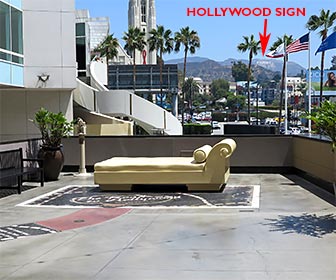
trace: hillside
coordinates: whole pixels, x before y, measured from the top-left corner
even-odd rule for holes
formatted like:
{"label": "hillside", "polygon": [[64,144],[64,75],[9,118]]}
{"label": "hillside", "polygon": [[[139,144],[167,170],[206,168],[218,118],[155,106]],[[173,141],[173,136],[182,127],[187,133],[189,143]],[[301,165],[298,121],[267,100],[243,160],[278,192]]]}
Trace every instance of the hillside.
{"label": "hillside", "polygon": [[[282,71],[283,63],[283,59],[279,58],[277,59],[254,59],[253,61],[253,65],[256,65],[275,72],[280,72]],[[290,61],[288,61],[288,76],[296,76],[296,75],[301,73],[301,71],[305,71],[305,68],[300,65],[297,63]],[[222,65],[225,66],[231,65],[234,62],[239,61],[236,59],[230,58],[222,62],[218,62]],[[248,60],[241,60],[243,63],[248,64]]]}
{"label": "hillside", "polygon": [[[222,78],[233,82],[233,78],[231,74],[231,68],[232,64],[238,60],[231,58],[221,62],[219,62],[202,57],[192,57],[187,59],[187,76],[199,77],[207,82],[211,82],[212,80]],[[280,74],[282,70],[282,59],[255,59],[253,65],[253,74],[256,79],[260,78],[267,79],[272,79],[275,74]],[[294,76],[301,73],[301,72],[306,70],[300,65],[294,62],[288,62],[288,76]],[[179,59],[169,60],[164,63],[169,63],[178,64],[179,70],[183,70],[183,58]],[[243,60],[241,61],[247,64],[248,61]]]}

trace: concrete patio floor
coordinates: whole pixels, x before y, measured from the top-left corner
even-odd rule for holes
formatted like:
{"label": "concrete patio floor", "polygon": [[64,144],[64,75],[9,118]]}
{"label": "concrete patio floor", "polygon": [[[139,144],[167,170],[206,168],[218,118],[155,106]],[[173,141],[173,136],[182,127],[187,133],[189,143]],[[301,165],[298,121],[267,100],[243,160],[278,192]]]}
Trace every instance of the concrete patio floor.
{"label": "concrete patio floor", "polygon": [[[274,279],[298,280],[302,279],[336,280],[336,208],[307,190],[317,189],[314,185],[295,175],[284,176],[277,174],[231,174],[228,185],[260,185],[260,207],[256,209],[228,208],[151,208],[131,209],[122,213],[115,209],[109,209],[116,212],[115,217],[94,225],[67,230],[55,233],[33,236],[0,242],[0,279],[136,279],[231,279],[265,280]],[[38,222],[72,214],[81,209],[33,207],[21,207],[16,205],[33,198],[68,185],[93,184],[93,177],[83,178],[64,173],[59,181],[46,183],[45,187],[28,190],[19,195],[13,195],[0,199],[0,227]],[[96,209],[98,215],[104,208]]]}

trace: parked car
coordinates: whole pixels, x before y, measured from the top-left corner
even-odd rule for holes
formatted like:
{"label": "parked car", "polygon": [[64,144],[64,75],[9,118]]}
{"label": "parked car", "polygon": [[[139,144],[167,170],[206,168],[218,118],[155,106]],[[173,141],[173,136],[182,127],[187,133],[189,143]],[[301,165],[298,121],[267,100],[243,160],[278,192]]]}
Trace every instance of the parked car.
{"label": "parked car", "polygon": [[212,121],[212,129],[216,130],[214,129],[220,129],[221,128],[218,122],[219,121]]}
{"label": "parked car", "polygon": [[301,132],[300,128],[296,127],[292,127],[289,129],[289,133],[292,134],[300,134]]}

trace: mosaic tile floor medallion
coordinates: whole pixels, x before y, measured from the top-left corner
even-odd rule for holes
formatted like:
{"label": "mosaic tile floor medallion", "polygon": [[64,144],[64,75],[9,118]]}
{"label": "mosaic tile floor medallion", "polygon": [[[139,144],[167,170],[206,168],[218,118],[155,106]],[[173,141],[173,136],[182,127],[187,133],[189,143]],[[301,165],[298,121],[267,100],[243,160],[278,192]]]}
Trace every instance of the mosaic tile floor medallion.
{"label": "mosaic tile floor medallion", "polygon": [[57,190],[29,200],[18,205],[18,206],[35,207],[52,207],[75,208],[116,208],[120,207],[135,208],[188,208],[192,207],[215,208],[259,208],[259,201],[260,185],[227,185],[222,192],[211,192],[209,193],[203,192],[196,193],[182,192],[111,192],[101,191],[97,185],[70,185]]}
{"label": "mosaic tile floor medallion", "polygon": [[30,236],[34,236],[53,233],[56,233],[57,231],[53,229],[33,223],[26,223],[28,224],[15,225],[0,227],[0,242],[12,240],[16,239]]}

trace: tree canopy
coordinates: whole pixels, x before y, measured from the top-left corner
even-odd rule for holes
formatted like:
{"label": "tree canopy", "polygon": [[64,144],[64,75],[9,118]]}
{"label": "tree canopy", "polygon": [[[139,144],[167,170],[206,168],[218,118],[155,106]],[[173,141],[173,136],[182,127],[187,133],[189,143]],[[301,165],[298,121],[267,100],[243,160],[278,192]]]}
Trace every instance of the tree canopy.
{"label": "tree canopy", "polygon": [[248,75],[248,66],[241,61],[236,62],[233,63],[231,73],[232,71],[232,75],[235,81],[235,82],[242,81],[247,81]]}
{"label": "tree canopy", "polygon": [[216,79],[218,80],[213,80],[211,84],[211,92],[214,99],[217,100],[228,95],[229,87],[229,82],[223,79]]}

